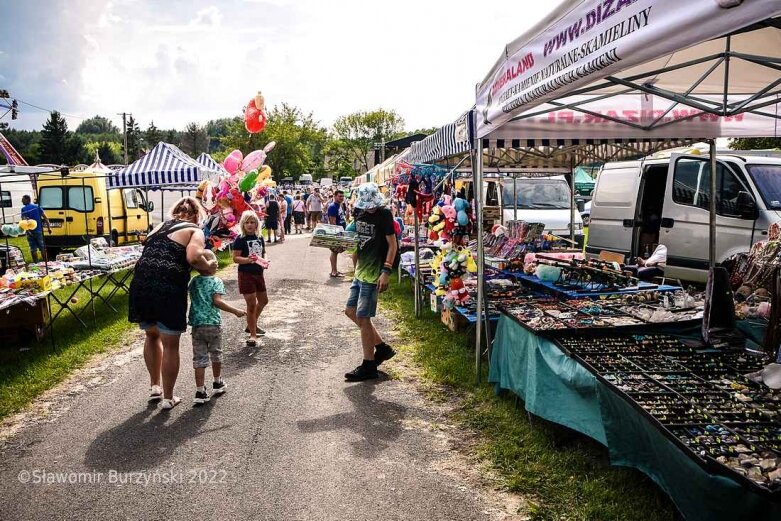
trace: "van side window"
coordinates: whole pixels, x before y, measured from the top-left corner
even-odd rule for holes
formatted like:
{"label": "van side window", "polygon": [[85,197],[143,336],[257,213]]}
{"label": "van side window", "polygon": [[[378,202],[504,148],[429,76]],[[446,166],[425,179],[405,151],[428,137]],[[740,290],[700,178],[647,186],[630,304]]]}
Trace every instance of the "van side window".
{"label": "van side window", "polygon": [[0,191],[0,207],[4,208],[8,208],[12,207],[12,197],[10,191]]}
{"label": "van side window", "polygon": [[[693,206],[707,210],[710,204],[710,162],[702,160],[695,160],[683,158],[676,162],[673,181],[672,197],[674,202],[685,205]],[[717,213],[723,216],[740,217],[736,205],[739,192],[748,190],[732,170],[719,163],[717,167]]]}
{"label": "van side window", "polygon": [[42,187],[39,192],[39,205],[43,209],[64,209],[64,195],[62,187]]}
{"label": "van side window", "polygon": [[90,212],[94,210],[94,200],[92,187],[88,186],[77,186],[75,187],[68,187],[68,208],[80,212]]}

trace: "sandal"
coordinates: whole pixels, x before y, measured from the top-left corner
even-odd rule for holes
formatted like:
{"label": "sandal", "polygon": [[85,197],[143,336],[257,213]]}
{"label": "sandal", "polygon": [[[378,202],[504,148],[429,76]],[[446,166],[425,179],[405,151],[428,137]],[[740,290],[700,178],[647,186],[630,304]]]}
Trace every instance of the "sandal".
{"label": "sandal", "polygon": [[246,346],[249,347],[257,347],[257,342],[256,340],[248,339],[246,342]]}
{"label": "sandal", "polygon": [[168,399],[163,399],[160,405],[161,409],[168,410],[172,409],[181,402],[181,398],[177,396],[172,397],[174,398]]}
{"label": "sandal", "polygon": [[337,271],[336,274],[332,273],[331,272],[330,277],[335,278],[339,277],[343,277],[345,275],[342,273]]}
{"label": "sandal", "polygon": [[147,402],[154,402],[159,400],[163,398],[163,391],[161,386],[157,385],[153,385],[150,389],[150,394]]}

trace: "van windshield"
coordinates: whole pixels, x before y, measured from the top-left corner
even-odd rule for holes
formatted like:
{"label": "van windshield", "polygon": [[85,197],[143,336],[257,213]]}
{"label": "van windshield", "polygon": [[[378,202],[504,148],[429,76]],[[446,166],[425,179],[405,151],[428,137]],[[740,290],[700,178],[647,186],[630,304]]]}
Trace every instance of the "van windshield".
{"label": "van windshield", "polygon": [[[517,179],[516,183],[517,205],[518,209],[570,209],[570,191],[566,181],[559,179]],[[505,208],[513,208],[513,181],[505,179],[503,185],[502,201]]]}
{"label": "van windshield", "polygon": [[766,205],[770,209],[778,210],[781,209],[781,165],[746,165],[746,166]]}

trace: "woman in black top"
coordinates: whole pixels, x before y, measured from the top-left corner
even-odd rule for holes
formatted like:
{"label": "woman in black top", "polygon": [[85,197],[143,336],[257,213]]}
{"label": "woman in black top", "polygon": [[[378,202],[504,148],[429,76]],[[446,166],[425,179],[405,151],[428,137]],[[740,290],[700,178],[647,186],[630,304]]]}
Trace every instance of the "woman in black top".
{"label": "woman in black top", "polygon": [[172,207],[169,219],[152,231],[146,240],[141,258],[137,262],[129,293],[129,322],[138,323],[145,332],[144,356],[151,382],[150,401],[164,398],[162,407],[169,410],[181,400],[173,392],[179,368],[179,341],[181,333],[186,329],[187,291],[191,268],[206,269],[216,261],[208,262],[202,258],[205,243],[204,234],[197,224],[202,216],[200,204],[194,198],[186,197],[181,199]]}
{"label": "woman in black top", "polygon": [[[280,207],[275,195],[271,194],[269,197],[269,201],[266,210],[265,227],[268,231],[269,242],[277,242],[277,236],[276,232],[278,225]],[[274,240],[271,239],[273,233]]]}

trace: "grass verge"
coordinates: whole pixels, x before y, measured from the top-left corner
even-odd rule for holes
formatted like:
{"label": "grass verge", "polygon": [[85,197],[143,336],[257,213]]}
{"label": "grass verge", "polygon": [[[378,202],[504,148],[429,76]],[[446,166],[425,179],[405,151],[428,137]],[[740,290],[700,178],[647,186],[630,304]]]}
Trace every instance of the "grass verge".
{"label": "grass verge", "polygon": [[608,466],[604,447],[562,427],[536,420],[531,425],[520,404],[516,409],[514,398],[497,397],[491,386],[474,386],[474,353],[466,348],[466,334],[450,332],[439,320],[438,316],[425,309],[423,320],[415,320],[411,284],[408,278],[400,284],[392,283],[386,298],[381,299],[382,307],[391,314],[398,333],[399,350],[413,361],[420,371],[424,386],[433,398],[455,398],[458,405],[452,419],[456,424],[477,432],[476,455],[500,480],[504,489],[523,495],[526,513],[534,520],[586,520],[590,521],[635,520],[641,518],[645,521],[670,520],[675,518],[675,508],[665,494],[640,472]]}
{"label": "grass verge", "polygon": [[[55,348],[48,336],[40,343],[34,341],[23,345],[5,346],[0,351],[0,420],[21,410],[41,394],[64,380],[75,370],[84,365],[95,355],[113,350],[129,342],[130,332],[138,327],[127,321],[128,299],[123,293],[112,300],[116,313],[106,306],[98,299],[95,303],[95,318],[93,322],[92,309],[87,309],[82,317],[88,326],[87,330],[65,310],[54,323]],[[89,293],[82,289],[74,295],[78,302],[72,306],[79,312],[89,306]],[[220,269],[232,263],[230,252],[217,252]],[[60,298],[66,298],[73,289],[67,287],[57,291]],[[100,292],[105,296],[111,291],[107,288]]]}

